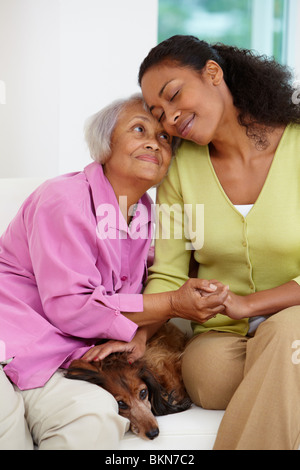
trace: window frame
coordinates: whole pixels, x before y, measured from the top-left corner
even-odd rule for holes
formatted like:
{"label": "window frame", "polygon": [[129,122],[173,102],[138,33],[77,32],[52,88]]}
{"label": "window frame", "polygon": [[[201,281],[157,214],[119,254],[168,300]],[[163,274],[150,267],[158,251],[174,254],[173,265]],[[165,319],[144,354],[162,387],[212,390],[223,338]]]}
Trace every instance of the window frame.
{"label": "window frame", "polygon": [[[252,0],[252,16],[251,43],[250,48],[256,51],[260,54],[265,54],[269,56],[274,56],[274,18],[275,0]],[[283,25],[281,55],[280,62],[290,67],[295,71],[295,75],[300,75],[300,57],[297,59],[297,44],[300,39],[300,34],[297,29],[297,23],[300,23],[300,0],[284,0]],[[159,13],[159,0],[158,0],[158,15]]]}

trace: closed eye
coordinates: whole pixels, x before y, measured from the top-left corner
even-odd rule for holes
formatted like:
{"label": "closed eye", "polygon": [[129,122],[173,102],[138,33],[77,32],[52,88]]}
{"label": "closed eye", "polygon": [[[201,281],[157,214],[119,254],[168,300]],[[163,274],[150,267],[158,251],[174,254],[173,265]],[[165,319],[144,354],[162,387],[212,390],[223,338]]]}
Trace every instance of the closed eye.
{"label": "closed eye", "polygon": [[171,97],[170,102],[171,102],[175,99],[178,94],[180,90],[179,90]]}
{"label": "closed eye", "polygon": [[158,122],[161,122],[165,114],[165,112],[163,112],[160,117],[159,116]]}
{"label": "closed eye", "polygon": [[[180,92],[180,88],[170,99],[169,101],[172,102],[176,97],[179,93]],[[162,121],[165,115],[165,112],[163,112],[160,116],[158,120],[160,122]]]}

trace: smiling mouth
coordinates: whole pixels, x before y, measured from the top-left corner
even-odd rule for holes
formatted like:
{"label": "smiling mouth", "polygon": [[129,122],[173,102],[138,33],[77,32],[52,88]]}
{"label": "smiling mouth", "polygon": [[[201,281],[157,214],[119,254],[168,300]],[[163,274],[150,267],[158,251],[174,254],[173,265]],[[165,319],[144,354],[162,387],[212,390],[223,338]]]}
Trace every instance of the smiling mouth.
{"label": "smiling mouth", "polygon": [[188,118],[183,121],[181,125],[177,128],[177,131],[180,136],[184,138],[185,137],[188,135],[193,125],[195,117],[195,114],[193,114],[193,116]]}
{"label": "smiling mouth", "polygon": [[145,155],[140,155],[136,157],[136,159],[141,160],[147,162],[153,163],[154,164],[159,165],[159,161],[157,157],[153,155],[143,154]]}

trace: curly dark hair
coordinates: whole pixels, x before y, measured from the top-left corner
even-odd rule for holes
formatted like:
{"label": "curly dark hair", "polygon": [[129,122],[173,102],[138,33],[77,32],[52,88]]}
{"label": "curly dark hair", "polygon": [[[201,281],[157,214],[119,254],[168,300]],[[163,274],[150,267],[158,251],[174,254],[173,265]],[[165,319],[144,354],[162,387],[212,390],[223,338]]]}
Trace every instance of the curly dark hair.
{"label": "curly dark hair", "polygon": [[264,148],[268,145],[267,132],[278,126],[287,125],[291,123],[300,123],[300,106],[292,102],[292,96],[294,92],[292,71],[287,67],[280,64],[273,59],[263,55],[257,55],[253,51],[230,46],[220,43],[210,44],[193,36],[176,35],[159,44],[151,50],[140,66],[138,79],[140,86],[144,74],[150,68],[167,60],[174,62],[181,66],[189,67],[201,73],[208,60],[213,60],[219,64],[223,71],[225,81],[233,97],[234,106],[239,110],[239,123],[246,127],[249,138],[253,138],[259,147]]}

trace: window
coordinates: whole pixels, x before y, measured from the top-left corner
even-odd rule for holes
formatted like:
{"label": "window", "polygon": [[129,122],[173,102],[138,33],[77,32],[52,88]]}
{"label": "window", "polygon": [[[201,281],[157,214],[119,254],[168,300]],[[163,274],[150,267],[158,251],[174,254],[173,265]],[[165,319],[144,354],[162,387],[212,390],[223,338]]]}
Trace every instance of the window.
{"label": "window", "polygon": [[219,41],[229,45],[235,45],[239,47],[256,50],[260,54],[266,54],[274,57],[278,61],[293,67],[291,50],[292,44],[288,44],[290,35],[289,22],[293,20],[293,9],[295,5],[295,0],[159,0],[159,17],[158,38],[159,42],[175,34],[191,34],[212,43]]}

